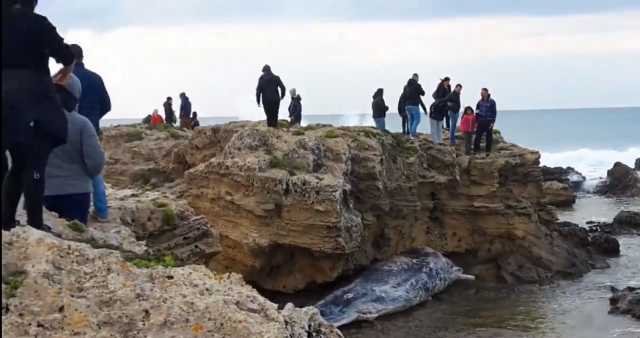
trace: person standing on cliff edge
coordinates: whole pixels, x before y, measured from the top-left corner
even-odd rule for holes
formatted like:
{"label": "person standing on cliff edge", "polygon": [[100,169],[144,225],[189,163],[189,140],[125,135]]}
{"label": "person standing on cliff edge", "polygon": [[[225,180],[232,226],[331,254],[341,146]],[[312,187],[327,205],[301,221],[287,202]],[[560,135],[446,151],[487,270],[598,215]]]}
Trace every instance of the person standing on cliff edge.
{"label": "person standing on cliff edge", "polygon": [[[83,61],[84,57],[83,49],[77,43],[70,46],[75,58],[76,65],[74,70],[74,74],[81,81],[82,91],[79,101],[78,113],[88,119],[92,124],[95,129],[97,135],[101,136],[100,125],[100,121],[111,109],[111,103],[110,98],[103,81],[100,75],[86,68]],[[94,212],[92,214],[93,218],[100,222],[108,222],[109,212],[105,181],[103,175],[98,175],[92,178],[92,182],[93,188],[92,192]]]}
{"label": "person standing on cliff edge", "polygon": [[265,65],[262,69],[262,75],[260,76],[256,90],[256,98],[259,108],[262,101],[267,120],[267,125],[273,128],[277,128],[280,101],[286,96],[286,89],[279,76],[273,74],[270,65]]}
{"label": "person standing on cliff edge", "polygon": [[180,108],[180,128],[186,129],[190,129],[191,123],[192,106],[190,100],[186,94],[186,93],[182,92],[179,96],[181,101]]}
{"label": "person standing on cliff edge", "polygon": [[486,88],[482,88],[481,93],[481,98],[476,107],[477,128],[474,143],[474,153],[476,154],[480,152],[480,145],[482,136],[486,134],[486,144],[485,151],[487,157],[491,152],[493,137],[493,129],[496,121],[497,113],[496,102],[492,99],[488,89]]}

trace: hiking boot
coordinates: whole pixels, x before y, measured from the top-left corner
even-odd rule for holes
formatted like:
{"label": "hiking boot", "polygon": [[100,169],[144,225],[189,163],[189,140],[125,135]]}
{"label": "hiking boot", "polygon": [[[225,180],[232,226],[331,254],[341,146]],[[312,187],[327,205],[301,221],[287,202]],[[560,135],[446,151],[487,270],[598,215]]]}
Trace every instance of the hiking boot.
{"label": "hiking boot", "polygon": [[94,210],[91,214],[91,219],[96,222],[99,223],[107,223],[109,222],[109,218],[108,217],[106,218],[100,217]]}

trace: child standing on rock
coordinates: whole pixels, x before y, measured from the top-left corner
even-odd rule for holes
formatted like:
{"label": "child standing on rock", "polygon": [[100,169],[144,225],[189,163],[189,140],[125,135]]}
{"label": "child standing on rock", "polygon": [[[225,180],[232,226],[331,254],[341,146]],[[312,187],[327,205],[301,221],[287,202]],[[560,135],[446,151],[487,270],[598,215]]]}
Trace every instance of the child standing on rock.
{"label": "child standing on rock", "polygon": [[465,154],[470,156],[472,147],[473,137],[474,132],[475,134],[476,124],[476,119],[473,108],[467,105],[464,110],[460,125],[461,132],[463,133],[464,139]]}

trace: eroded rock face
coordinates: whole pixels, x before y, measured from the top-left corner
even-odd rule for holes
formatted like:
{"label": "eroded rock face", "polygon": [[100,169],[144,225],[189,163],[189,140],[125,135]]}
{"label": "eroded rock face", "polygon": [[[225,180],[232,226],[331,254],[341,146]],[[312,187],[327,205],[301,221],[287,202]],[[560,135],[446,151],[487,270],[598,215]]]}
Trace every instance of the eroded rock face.
{"label": "eroded rock face", "polygon": [[610,307],[609,314],[618,314],[629,315],[635,318],[640,320],[640,288],[630,287],[624,288],[626,289],[619,290],[612,286],[611,290],[613,294],[610,298]]}
{"label": "eroded rock face", "polygon": [[596,187],[595,193],[603,195],[622,197],[640,197],[640,177],[637,171],[620,162],[616,162],[612,168],[607,173],[607,179]]}
{"label": "eroded rock face", "polygon": [[324,337],[342,337],[339,331],[324,322],[315,308],[297,309],[290,305],[281,311],[244,282],[240,276],[232,274],[218,275],[202,266],[171,268],[139,269],[122,259],[118,252],[104,249],[97,250],[85,244],[63,240],[27,227],[19,227],[9,232],[2,232],[2,268],[3,276],[2,293],[2,337],[195,337]]}
{"label": "eroded rock face", "polygon": [[575,191],[572,190],[569,185],[555,181],[549,181],[542,184],[544,196],[542,200],[544,204],[553,206],[562,207],[568,207],[572,206],[575,202],[577,197]]}
{"label": "eroded rock face", "polygon": [[635,170],[640,171],[640,158],[636,159],[634,167]]}
{"label": "eroded rock face", "polygon": [[161,164],[186,173],[178,189],[196,213],[204,215],[221,236],[222,252],[210,260],[208,265],[216,271],[241,273],[245,278],[265,288],[289,292],[303,289],[309,285],[330,282],[339,276],[364,267],[375,260],[384,259],[411,249],[427,246],[460,258],[467,271],[477,266],[482,272],[480,279],[510,282],[540,282],[556,276],[578,275],[590,269],[589,252],[567,240],[554,225],[556,215],[547,208],[538,152],[518,147],[497,137],[496,152],[489,158],[465,157],[460,149],[435,145],[426,137],[416,141],[366,128],[335,128],[328,126],[311,126],[290,131],[269,129],[258,123],[242,122],[197,130],[188,142],[178,146],[172,157],[172,164]]}

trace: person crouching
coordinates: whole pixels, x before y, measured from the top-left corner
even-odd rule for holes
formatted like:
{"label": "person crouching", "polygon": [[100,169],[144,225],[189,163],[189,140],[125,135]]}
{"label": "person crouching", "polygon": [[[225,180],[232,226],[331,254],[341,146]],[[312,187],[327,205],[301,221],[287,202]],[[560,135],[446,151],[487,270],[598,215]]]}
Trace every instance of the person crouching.
{"label": "person crouching", "polygon": [[88,119],[78,113],[78,102],[82,90],[80,80],[74,75],[70,75],[64,83],[56,83],[56,90],[64,108],[67,119],[68,131],[67,143],[57,148],[50,154],[48,164],[46,168],[46,179],[44,205],[48,210],[56,213],[61,217],[69,221],[75,220],[87,225],[87,222],[91,203],[92,183],[92,178],[100,174],[105,164],[105,156],[94,127]]}

